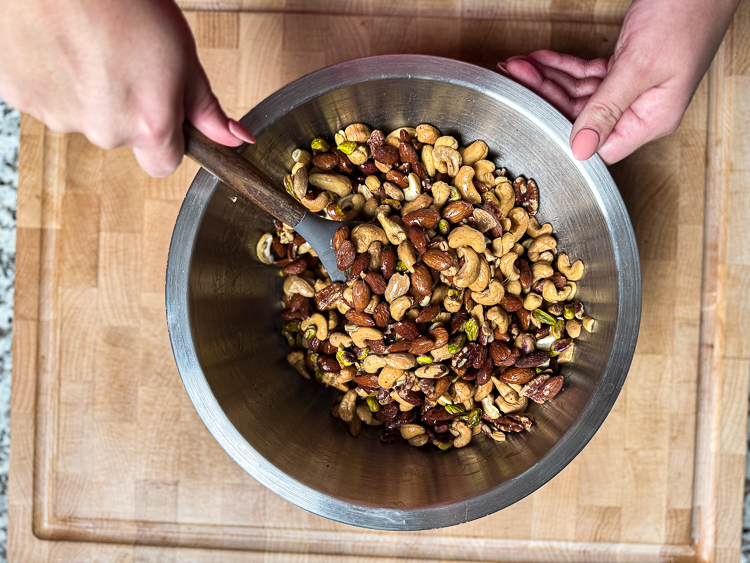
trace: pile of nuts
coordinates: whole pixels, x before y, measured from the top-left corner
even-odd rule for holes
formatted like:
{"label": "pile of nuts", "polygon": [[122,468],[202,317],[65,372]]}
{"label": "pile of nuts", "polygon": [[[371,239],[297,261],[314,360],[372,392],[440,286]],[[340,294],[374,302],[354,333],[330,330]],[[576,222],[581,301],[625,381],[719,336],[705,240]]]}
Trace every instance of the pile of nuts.
{"label": "pile of nuts", "polygon": [[283,334],[294,349],[286,359],[304,378],[314,378],[341,391],[331,413],[348,424],[351,435],[358,435],[363,425],[384,427],[380,440],[389,443],[404,439],[416,447],[429,442],[442,450],[466,446],[477,433],[502,442],[506,434],[530,429],[535,419],[526,411],[530,400],[541,404],[559,394],[564,382],[559,365],[570,361],[581,330],[593,331],[594,319],[584,316],[584,305],[575,299],[576,283],[584,274],[584,264],[558,252],[551,224],[540,225],[535,218],[540,201],[537,184],[520,176],[511,181],[506,170],[487,160],[488,145],[479,140],[462,149],[457,140],[426,124],[398,129],[387,135],[358,122],[335,134],[335,148],[319,137],[312,141],[312,152],[297,148],[292,155],[296,164],[284,181],[286,190],[308,209],[338,221],[359,221],[353,228],[343,225],[336,233],[333,243],[339,269],[347,273],[346,283],[332,283],[320,261],[302,237],[277,220],[275,233],[265,233],[256,247],[259,260],[282,267],[284,282]]}

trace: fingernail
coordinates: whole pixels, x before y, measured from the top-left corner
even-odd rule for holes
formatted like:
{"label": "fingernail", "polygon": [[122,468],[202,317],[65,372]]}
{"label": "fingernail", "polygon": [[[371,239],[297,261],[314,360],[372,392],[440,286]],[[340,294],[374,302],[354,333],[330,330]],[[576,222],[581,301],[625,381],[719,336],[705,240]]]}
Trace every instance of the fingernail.
{"label": "fingernail", "polygon": [[256,141],[255,137],[250,133],[250,131],[237,121],[233,119],[229,119],[229,128],[230,132],[238,138],[244,141],[249,143],[254,144]]}
{"label": "fingernail", "polygon": [[575,136],[571,145],[572,152],[575,158],[580,161],[585,161],[592,157],[595,153],[599,144],[599,136],[593,129],[581,129]]}
{"label": "fingernail", "polygon": [[512,78],[510,74],[507,70],[505,63],[500,62],[502,63],[497,63],[497,68],[500,73],[509,78]]}

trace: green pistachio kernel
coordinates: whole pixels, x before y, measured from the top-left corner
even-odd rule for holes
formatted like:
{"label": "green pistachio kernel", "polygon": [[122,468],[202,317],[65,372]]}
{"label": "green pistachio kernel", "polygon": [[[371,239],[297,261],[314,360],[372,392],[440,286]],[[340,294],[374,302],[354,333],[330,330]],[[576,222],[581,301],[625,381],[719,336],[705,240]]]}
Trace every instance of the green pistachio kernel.
{"label": "green pistachio kernel", "polygon": [[381,410],[381,406],[375,396],[370,395],[366,399],[366,401],[367,405],[371,412],[377,412]]}
{"label": "green pistachio kernel", "polygon": [[433,362],[433,358],[431,356],[427,355],[421,355],[416,358],[416,362],[421,365],[429,364]]}
{"label": "green pistachio kernel", "polygon": [[304,338],[308,340],[308,341],[313,339],[315,337],[316,333],[316,328],[314,327],[310,327],[305,331],[304,336]]}
{"label": "green pistachio kernel", "polygon": [[357,147],[357,143],[352,141],[347,141],[342,143],[337,146],[337,149],[347,155],[351,154],[355,151]]}
{"label": "green pistachio kernel", "polygon": [[460,291],[456,289],[449,289],[447,292],[447,296],[451,298],[458,298],[460,294]]}
{"label": "green pistachio kernel", "polygon": [[328,151],[330,148],[329,144],[321,137],[317,137],[312,140],[311,145],[311,149],[317,149],[325,151]]}
{"label": "green pistachio kernel", "polygon": [[450,198],[449,196],[450,201],[460,201],[461,199],[461,195],[458,189],[454,186],[452,186],[450,190]]}
{"label": "green pistachio kernel", "polygon": [[468,417],[467,424],[469,428],[473,428],[479,425],[481,420],[481,409],[474,409],[469,413]]}
{"label": "green pistachio kernel", "polygon": [[336,352],[336,357],[339,363],[345,367],[347,367],[353,365],[353,362],[347,360],[345,354],[347,354],[346,350],[340,350]]}
{"label": "green pistachio kernel", "polygon": [[536,367],[535,370],[535,371],[537,375],[541,374],[544,370],[544,369],[540,367]]}
{"label": "green pistachio kernel", "polygon": [[310,356],[310,359],[311,363],[315,363],[318,361],[319,357],[320,356],[316,353],[312,353]]}
{"label": "green pistachio kernel", "polygon": [[459,405],[450,404],[443,407],[451,414],[460,414],[464,412],[464,410],[463,406]]}
{"label": "green pistachio kernel", "polygon": [[457,343],[448,345],[448,352],[452,354],[456,354],[463,348],[466,343],[466,336],[462,333]]}
{"label": "green pistachio kernel", "polygon": [[359,354],[357,355],[357,359],[359,360],[363,360],[368,356],[370,352],[370,348],[369,347],[359,348]]}
{"label": "green pistachio kernel", "polygon": [[574,304],[570,303],[571,304],[566,304],[564,308],[564,318],[568,320],[575,318],[575,313]]}
{"label": "green pistachio kernel", "polygon": [[295,334],[289,331],[286,331],[282,329],[282,334],[287,340],[287,342],[290,347],[294,347],[296,342],[295,335]]}
{"label": "green pistachio kernel", "polygon": [[449,231],[450,227],[448,221],[444,219],[441,219],[438,224],[438,231],[440,235],[446,235]]}
{"label": "green pistachio kernel", "polygon": [[479,326],[477,322],[474,318],[472,318],[466,321],[465,330],[467,336],[470,341],[473,341],[477,339],[479,330]]}
{"label": "green pistachio kernel", "polygon": [[451,443],[442,442],[437,440],[438,439],[434,439],[432,442],[435,446],[444,451],[450,449],[452,445]]}
{"label": "green pistachio kernel", "polygon": [[397,263],[396,267],[396,271],[400,272],[404,272],[408,269],[406,265],[405,265],[403,261],[399,260]]}
{"label": "green pistachio kernel", "polygon": [[558,319],[555,323],[550,329],[550,333],[554,338],[558,339],[562,338],[565,322],[563,319]]}
{"label": "green pistachio kernel", "polygon": [[286,323],[282,326],[282,331],[287,330],[285,331],[292,332],[296,332],[300,330],[301,321],[297,320],[293,320]]}
{"label": "green pistachio kernel", "polygon": [[325,373],[322,369],[318,368],[315,372],[315,376],[317,380],[322,381]]}
{"label": "green pistachio kernel", "polygon": [[388,198],[382,200],[381,205],[388,205],[393,209],[391,210],[397,211],[401,209],[401,204],[402,203],[397,200],[393,199],[388,199]]}
{"label": "green pistachio kernel", "polygon": [[284,277],[284,274],[283,269],[280,269],[278,275],[280,277]]}
{"label": "green pistachio kernel", "polygon": [[555,318],[548,313],[540,309],[536,309],[533,313],[535,318],[540,322],[546,324],[554,326],[557,322]]}
{"label": "green pistachio kernel", "polygon": [[283,181],[284,187],[287,192],[287,193],[296,199],[296,196],[294,192],[293,185],[293,180],[291,175],[289,174],[288,174],[284,176]]}

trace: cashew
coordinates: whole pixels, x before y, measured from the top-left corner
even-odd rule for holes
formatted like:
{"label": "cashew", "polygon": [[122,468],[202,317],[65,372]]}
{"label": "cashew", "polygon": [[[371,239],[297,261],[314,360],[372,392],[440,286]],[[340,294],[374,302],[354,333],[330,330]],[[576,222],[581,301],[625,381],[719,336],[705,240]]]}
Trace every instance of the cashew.
{"label": "cashew", "polygon": [[555,255],[550,251],[545,251],[540,254],[532,252],[528,254],[528,259],[532,262],[541,261],[545,261],[550,263],[554,261]]}
{"label": "cashew", "polygon": [[351,347],[352,343],[352,339],[344,333],[331,333],[329,337],[329,341],[331,345],[336,346],[340,350]]}
{"label": "cashew", "polygon": [[533,240],[527,249],[528,255],[533,262],[532,255],[539,255],[545,251],[554,250],[557,245],[557,241],[550,235],[543,235]]}
{"label": "cashew", "polygon": [[508,252],[501,257],[499,261],[500,263],[499,267],[505,279],[510,280],[518,280],[520,277],[520,270],[514,266],[518,256],[515,252]]}
{"label": "cashew", "polygon": [[507,333],[510,323],[510,316],[505,310],[500,307],[492,307],[487,313],[487,318],[500,333]]}
{"label": "cashew", "polygon": [[289,276],[284,280],[283,289],[285,295],[290,296],[298,293],[306,297],[310,298],[314,297],[314,291],[312,286],[309,281],[298,276]]}
{"label": "cashew", "polygon": [[318,195],[315,199],[310,200],[305,197],[301,198],[300,201],[307,209],[315,213],[322,211],[328,204],[331,200],[328,192],[322,191]]}
{"label": "cashew", "polygon": [[557,267],[558,269],[568,280],[575,281],[579,280],[583,275],[584,271],[584,265],[582,261],[578,259],[571,267],[567,254],[562,253],[558,256]]}
{"label": "cashew", "polygon": [[547,223],[542,226],[541,227],[536,217],[530,217],[528,226],[526,232],[526,234],[534,238],[536,238],[545,235],[550,235],[553,229],[551,224]]}
{"label": "cashew", "polygon": [[360,216],[365,204],[365,197],[357,193],[355,194],[351,194],[341,198],[338,203],[339,208],[344,212],[343,216],[341,216],[341,221],[351,221]]}
{"label": "cashew", "polygon": [[462,294],[454,296],[449,293],[445,298],[443,302],[443,306],[448,312],[453,313],[458,312],[461,308],[463,303]]}
{"label": "cashew", "polygon": [[306,168],[303,166],[294,172],[292,181],[293,183],[293,191],[295,196],[300,200],[304,198],[307,192],[308,186],[308,173]]}
{"label": "cashew", "polygon": [[536,283],[537,281],[551,277],[554,273],[552,266],[547,262],[542,261],[538,261],[531,265],[532,281],[532,285]]}
{"label": "cashew", "polygon": [[423,446],[429,442],[429,435],[425,434],[420,434],[409,439],[408,442],[411,446],[418,447]]}
{"label": "cashew", "polygon": [[366,425],[370,425],[373,419],[373,415],[368,406],[364,404],[361,404],[357,406],[355,411],[356,415],[359,420]]}
{"label": "cashew", "polygon": [[354,246],[356,252],[359,253],[367,252],[374,241],[379,241],[383,245],[388,244],[389,240],[384,230],[374,224],[364,223],[354,227],[351,232],[350,239]]}
{"label": "cashew", "polygon": [[581,319],[583,327],[587,332],[592,333],[595,331],[595,319],[592,319],[594,318],[587,316],[585,316]]}
{"label": "cashew", "polygon": [[414,173],[409,173],[408,178],[408,182],[409,186],[403,192],[403,196],[406,201],[412,201],[420,195],[421,191],[421,181],[419,177]]}
{"label": "cashew", "polygon": [[408,240],[405,240],[398,245],[397,252],[399,260],[401,260],[406,267],[408,272],[413,273],[414,271],[414,265],[416,264],[418,257],[417,252],[412,242]]}
{"label": "cashew", "polygon": [[495,186],[495,192],[500,201],[500,209],[502,217],[506,217],[515,204],[515,193],[511,183],[505,178],[504,181]]}
{"label": "cashew", "polygon": [[435,288],[430,298],[430,304],[440,304],[446,298],[448,287],[442,284],[438,284]]}
{"label": "cashew", "polygon": [[416,136],[416,129],[412,127],[401,127],[389,133],[386,138],[385,143],[395,147],[399,147],[401,141],[400,138],[400,131],[405,130],[411,140]]}
{"label": "cashew", "polygon": [[448,239],[449,247],[456,249],[462,247],[468,246],[474,249],[479,254],[483,254],[486,248],[486,243],[484,235],[476,229],[463,225],[449,232]]}
{"label": "cashew", "polygon": [[566,301],[570,301],[574,298],[577,291],[577,285],[576,283],[572,281],[568,281],[566,285],[566,287],[570,287],[570,293],[566,299]]}
{"label": "cashew", "polygon": [[381,173],[385,174],[393,168],[393,166],[389,164],[385,164],[375,160],[374,162],[376,166],[376,167]]}
{"label": "cashew", "polygon": [[305,353],[301,350],[294,350],[287,355],[286,358],[288,362],[300,375],[306,379],[311,379],[311,376],[306,366],[305,361]]}
{"label": "cashew", "polygon": [[409,275],[397,273],[391,277],[387,285],[384,295],[385,298],[388,303],[392,303],[396,299],[404,295],[408,292],[410,285],[410,280]]}
{"label": "cashew", "polygon": [[403,295],[393,300],[390,304],[390,313],[393,318],[397,321],[401,321],[409,308],[413,305],[413,299],[409,296]]}
{"label": "cashew", "polygon": [[341,367],[341,369],[336,377],[336,381],[341,384],[347,383],[355,378],[357,374],[357,368],[353,365]]}
{"label": "cashew", "polygon": [[[455,177],[460,169],[462,160],[460,154],[455,150],[444,145],[437,146],[437,144],[433,150],[432,156],[435,162],[435,168],[439,171],[447,173],[452,177]],[[473,168],[469,167],[471,170],[473,177]]]}
{"label": "cashew", "polygon": [[472,398],[474,393],[474,386],[470,383],[460,379],[454,383],[452,387],[452,399],[455,404],[462,403],[467,400]]}
{"label": "cashew", "polygon": [[432,145],[437,141],[437,139],[441,137],[439,130],[433,126],[428,124],[421,124],[416,127],[416,137],[419,142]]}
{"label": "cashew", "polygon": [[271,233],[264,233],[259,240],[256,246],[256,253],[258,260],[265,264],[273,264],[274,260],[270,251],[273,241],[273,237]]}
{"label": "cashew", "polygon": [[509,231],[513,236],[513,243],[518,242],[525,233],[529,222],[529,216],[526,210],[520,207],[515,207],[508,212],[508,216],[511,221],[511,227]]}
{"label": "cashew", "polygon": [[372,133],[371,129],[367,125],[360,123],[355,123],[347,126],[344,132],[347,141],[350,141],[358,143],[366,143]]}
{"label": "cashew", "polygon": [[500,417],[500,412],[497,408],[493,403],[493,399],[492,395],[488,395],[481,401],[484,413],[491,419],[496,419]]}
{"label": "cashew", "polygon": [[462,156],[464,163],[469,166],[473,166],[476,162],[480,161],[486,157],[488,153],[488,146],[484,141],[478,140],[468,146],[464,151]]}
{"label": "cashew", "polygon": [[519,280],[506,280],[505,287],[506,293],[518,296],[522,293],[522,287]]}
{"label": "cashew", "polygon": [[528,401],[527,397],[519,395],[519,393],[509,385],[492,376],[491,381],[498,390],[499,395],[495,400],[495,404],[503,413],[507,414],[525,411],[528,405]]}
{"label": "cashew", "polygon": [[341,197],[348,195],[352,190],[352,186],[350,181],[347,177],[333,173],[316,173],[314,174],[310,174],[308,179],[309,183],[320,189],[334,193]]}
{"label": "cashew", "polygon": [[442,136],[435,140],[434,145],[435,149],[440,146],[444,146],[456,150],[458,149],[458,142],[454,137],[450,136]]}
{"label": "cashew", "polygon": [[450,195],[450,187],[447,183],[440,181],[433,184],[431,188],[434,200],[433,207],[438,210],[442,209],[442,208],[447,201]]}
{"label": "cashew", "polygon": [[461,246],[457,252],[459,257],[464,258],[465,262],[453,279],[455,286],[461,288],[467,287],[476,281],[479,275],[479,258],[476,252],[470,247]]}
{"label": "cashew", "polygon": [[333,330],[334,328],[338,326],[339,318],[337,314],[334,310],[329,310],[328,313],[328,325],[329,331]]}
{"label": "cashew", "polygon": [[315,313],[308,319],[302,321],[300,327],[303,332],[312,326],[316,326],[316,331],[315,336],[321,341],[328,339],[328,323],[324,316],[319,313]]}
{"label": "cashew", "polygon": [[555,286],[551,281],[548,280],[543,282],[542,289],[542,295],[545,300],[552,303],[563,301],[568,297],[572,289],[568,286],[562,290],[558,291]]}
{"label": "cashew", "polygon": [[390,393],[390,397],[399,404],[399,412],[407,412],[414,409],[415,405],[413,405],[402,398],[395,390]]}
{"label": "cashew", "polygon": [[[464,164],[473,166],[476,180],[482,183],[489,189],[494,186],[495,178],[493,174],[496,165],[490,161],[481,159],[472,164],[467,161],[466,157],[466,153],[464,153]],[[490,195],[495,196],[490,192],[486,192]],[[499,201],[498,206],[499,208]]]}
{"label": "cashew", "polygon": [[481,197],[473,184],[474,170],[471,166],[461,166],[454,178],[454,185],[459,191],[463,200],[467,201],[475,205],[479,205],[482,201]]}
{"label": "cashew", "polygon": [[481,292],[485,290],[490,282],[491,272],[489,264],[483,254],[479,254],[479,274],[477,278],[469,287],[473,292]]}
{"label": "cashew", "polygon": [[404,371],[400,369],[388,366],[387,366],[382,369],[378,375],[378,382],[379,386],[385,389],[391,389],[395,384],[400,377],[404,375]]}
{"label": "cashew", "polygon": [[409,440],[415,437],[425,434],[426,430],[425,430],[424,426],[417,424],[402,424],[399,428],[401,435],[405,440]]}
{"label": "cashew", "polygon": [[385,367],[386,363],[385,357],[373,354],[369,354],[363,361],[362,365],[362,369],[367,373],[373,374],[378,373],[381,369]]}
{"label": "cashew", "polygon": [[386,235],[388,240],[394,245],[398,245],[407,239],[407,234],[403,227],[388,217],[381,211],[377,216],[378,221],[380,222]]}
{"label": "cashew", "polygon": [[542,305],[542,297],[535,293],[531,292],[525,296],[523,303],[524,308],[529,311],[533,311],[538,308]]}
{"label": "cashew", "polygon": [[472,298],[478,304],[486,306],[493,306],[500,302],[504,296],[505,290],[501,282],[493,278],[489,283],[489,287],[485,291],[472,293]]}
{"label": "cashew", "polygon": [[359,348],[363,348],[367,346],[367,340],[383,340],[383,335],[381,331],[372,327],[360,327],[356,325],[347,325],[346,329],[353,341],[355,346]]}
{"label": "cashew", "polygon": [[296,148],[292,153],[292,158],[296,163],[300,163],[307,167],[311,166],[311,157],[312,159],[311,153],[304,149]]}
{"label": "cashew", "polygon": [[422,164],[424,165],[427,172],[430,177],[434,177],[437,171],[436,169],[433,146],[426,144],[422,147],[421,158]]}
{"label": "cashew", "polygon": [[338,408],[340,419],[346,422],[351,422],[354,418],[357,395],[353,389],[346,392]]}
{"label": "cashew", "polygon": [[420,367],[415,370],[415,374],[418,378],[437,379],[447,375],[449,371],[446,365],[439,363],[432,363]]}
{"label": "cashew", "polygon": [[393,353],[386,356],[386,365],[403,371],[411,369],[416,365],[416,359],[412,354],[404,353]]}
{"label": "cashew", "polygon": [[454,439],[453,446],[459,448],[466,446],[470,443],[472,436],[472,431],[466,424],[460,421],[455,421],[451,423],[450,431],[456,438]]}
{"label": "cashew", "polygon": [[492,389],[492,382],[488,380],[485,384],[477,385],[475,389],[474,400],[481,402],[484,398],[488,396]]}

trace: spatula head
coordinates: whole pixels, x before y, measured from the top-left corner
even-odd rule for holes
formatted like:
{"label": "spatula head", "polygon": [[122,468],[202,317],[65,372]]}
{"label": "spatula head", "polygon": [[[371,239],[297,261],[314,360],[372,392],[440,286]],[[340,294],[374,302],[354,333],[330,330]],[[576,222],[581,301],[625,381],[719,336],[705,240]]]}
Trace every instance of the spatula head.
{"label": "spatula head", "polygon": [[327,271],[331,279],[335,282],[344,282],[346,278],[346,272],[338,270],[336,258],[333,247],[333,238],[337,230],[343,225],[348,225],[351,229],[358,223],[350,222],[342,222],[327,220],[308,212],[300,222],[294,228],[310,245],[320,259]]}

